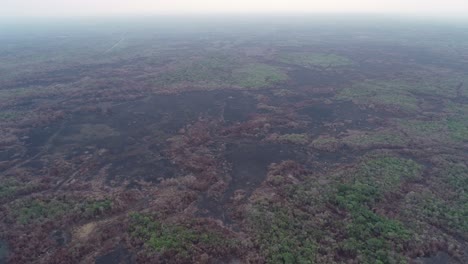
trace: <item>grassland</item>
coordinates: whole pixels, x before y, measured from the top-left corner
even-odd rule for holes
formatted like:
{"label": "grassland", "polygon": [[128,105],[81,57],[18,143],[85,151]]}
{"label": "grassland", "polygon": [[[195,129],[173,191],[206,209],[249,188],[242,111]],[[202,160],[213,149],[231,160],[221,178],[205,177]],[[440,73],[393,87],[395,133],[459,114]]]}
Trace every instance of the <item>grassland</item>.
{"label": "grassland", "polygon": [[382,130],[378,131],[368,132],[355,131],[344,137],[341,140],[342,143],[358,148],[391,146],[392,147],[402,147],[406,146],[410,143],[410,139],[402,133],[398,131],[394,130]]}
{"label": "grassland", "polygon": [[206,58],[196,58],[189,62],[181,65],[176,65],[172,69],[168,69],[161,77],[157,77],[155,84],[167,86],[178,86],[183,85],[194,86],[209,89],[214,89],[235,87],[251,89],[262,88],[280,83],[288,79],[288,77],[284,71],[277,67],[261,63],[251,63],[237,60],[230,57],[218,57],[214,56]]}
{"label": "grassland", "polygon": [[411,88],[409,85],[402,82],[394,81],[368,80],[363,82],[354,84],[348,88],[346,88],[339,92],[337,98],[344,100],[351,100],[355,103],[368,106],[375,105],[392,108],[395,108],[399,110],[412,112],[418,110],[418,101],[410,92]]}
{"label": "grassland", "polygon": [[300,52],[296,52],[292,53],[288,53],[280,54],[277,59],[278,61],[289,64],[296,65],[308,68],[318,67],[322,68],[337,67],[346,66],[350,66],[354,63],[351,60],[343,56],[338,55],[334,54],[312,53]]}

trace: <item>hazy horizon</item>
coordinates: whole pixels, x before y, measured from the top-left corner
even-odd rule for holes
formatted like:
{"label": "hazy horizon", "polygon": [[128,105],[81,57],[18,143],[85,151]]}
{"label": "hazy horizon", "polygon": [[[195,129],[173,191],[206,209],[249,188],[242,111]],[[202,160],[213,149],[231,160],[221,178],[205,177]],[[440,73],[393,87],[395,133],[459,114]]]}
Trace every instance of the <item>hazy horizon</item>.
{"label": "hazy horizon", "polygon": [[88,0],[69,0],[65,1],[49,0],[38,1],[28,0],[6,0],[0,11],[1,16],[10,18],[45,17],[70,17],[93,16],[138,15],[185,15],[190,14],[194,15],[219,14],[316,14],[320,13],[327,14],[371,14],[404,15],[422,17],[456,17],[460,18],[468,14],[468,2],[460,0],[432,0],[428,1],[418,0],[411,1],[395,0],[363,0],[359,1],[355,0],[343,1],[338,0],[318,1],[293,0],[287,1],[277,1],[258,0],[254,1],[242,0],[234,2],[228,1],[202,0],[193,1],[169,0],[150,1],[146,0],[113,0],[94,1]]}

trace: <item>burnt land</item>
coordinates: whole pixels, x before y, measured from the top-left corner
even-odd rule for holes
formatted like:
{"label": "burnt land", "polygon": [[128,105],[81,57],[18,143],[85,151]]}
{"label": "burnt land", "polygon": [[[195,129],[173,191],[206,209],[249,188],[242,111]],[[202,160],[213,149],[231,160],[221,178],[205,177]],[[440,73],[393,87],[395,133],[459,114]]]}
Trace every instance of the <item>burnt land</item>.
{"label": "burnt land", "polygon": [[0,263],[431,263],[468,263],[468,26],[404,21],[400,24],[381,21],[344,20],[336,18],[276,18],[279,22],[272,27],[252,18],[248,26],[238,21],[211,23],[201,20],[179,22],[183,27],[165,26],[157,21],[118,21],[112,26],[94,21],[78,26],[56,26],[49,30],[31,29],[27,37],[11,33],[0,37],[0,241]]}

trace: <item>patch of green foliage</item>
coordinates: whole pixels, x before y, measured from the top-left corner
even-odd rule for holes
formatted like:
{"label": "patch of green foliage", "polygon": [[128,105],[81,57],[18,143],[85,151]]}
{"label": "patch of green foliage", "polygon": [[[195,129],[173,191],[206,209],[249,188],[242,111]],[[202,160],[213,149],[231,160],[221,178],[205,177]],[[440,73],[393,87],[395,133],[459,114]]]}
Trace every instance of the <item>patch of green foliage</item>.
{"label": "patch of green foliage", "polygon": [[382,194],[377,187],[371,185],[367,183],[356,182],[353,184],[342,184],[337,187],[337,193],[334,199],[337,204],[342,207],[351,210],[358,208],[358,209],[362,206],[370,206],[376,203],[380,198]]}
{"label": "patch of green foliage", "polygon": [[285,135],[281,135],[278,137],[278,141],[288,143],[296,144],[301,145],[305,145],[309,142],[309,138],[307,134],[283,134]]}
{"label": "patch of green foliage", "polygon": [[399,120],[397,125],[410,137],[423,139],[423,140],[427,139],[443,141],[447,140],[447,126],[443,120]]}
{"label": "patch of green foliage", "polygon": [[342,184],[337,187],[337,191],[332,201],[340,207],[349,211],[351,218],[346,227],[348,237],[344,241],[341,246],[343,251],[350,256],[360,256],[364,258],[366,262],[383,263],[395,263],[403,259],[397,252],[401,252],[405,243],[410,239],[411,232],[404,227],[400,222],[379,215],[370,210],[374,204],[382,200],[382,195],[398,186],[403,179],[411,179],[417,177],[420,173],[421,169],[420,165],[411,160],[394,157],[385,156],[369,159],[361,163],[354,173],[353,182],[346,184]]}
{"label": "patch of green foliage", "polygon": [[396,131],[383,130],[385,131],[377,131],[369,133],[357,133],[347,136],[342,139],[343,143],[353,146],[362,147],[366,147],[378,145],[402,146],[406,146],[409,142],[410,139],[399,133]]}
{"label": "patch of green foliage", "polygon": [[0,198],[4,198],[11,197],[17,192],[18,186],[16,182],[14,182],[8,181],[10,182],[5,182],[0,185]]}
{"label": "patch of green foliage", "polygon": [[366,80],[353,85],[340,91],[337,95],[337,99],[352,100],[356,103],[366,105],[372,104],[397,108],[407,111],[412,112],[419,110],[418,101],[424,100],[425,96],[433,97],[434,96],[440,96],[454,98],[458,96],[457,88],[461,83],[466,82],[466,77],[448,76],[444,76],[439,78],[429,77],[422,80]]}
{"label": "patch of green foliage", "polygon": [[278,60],[285,63],[296,65],[310,68],[311,67],[331,67],[348,66],[354,64],[351,60],[345,57],[339,55],[333,54],[315,53],[299,52],[290,53],[282,54],[278,57]]}
{"label": "patch of green foliage", "polygon": [[31,199],[29,200],[21,201],[14,204],[11,209],[13,212],[13,216],[16,220],[18,222],[22,224],[28,224],[34,222],[40,222],[46,220],[52,220],[67,215],[75,215],[87,218],[98,216],[111,209],[113,203],[109,200],[97,200],[75,201],[68,199]]}
{"label": "patch of green foliage", "polygon": [[245,65],[238,69],[234,70],[232,76],[234,84],[246,88],[260,88],[280,82],[288,79],[287,75],[276,67],[270,65],[258,63],[253,63]]}
{"label": "patch of green foliage", "polygon": [[[40,89],[29,88],[31,87],[26,88],[22,87],[10,89],[6,89],[0,90],[0,100],[9,101],[7,100],[16,99],[30,97],[34,97],[36,98],[48,96],[54,94],[56,94],[63,91],[64,89],[63,87],[57,86],[49,86],[45,87],[41,87]],[[23,112],[23,114],[28,114],[25,112]],[[19,117],[20,116],[15,116],[15,118]],[[12,114],[15,115],[17,114]]]}
{"label": "patch of green foliage", "polygon": [[286,207],[256,205],[254,209],[250,212],[249,219],[250,224],[255,230],[260,248],[262,252],[266,257],[267,263],[283,263],[287,264],[300,263],[314,263],[315,256],[317,249],[317,243],[314,239],[321,230],[307,226],[307,215],[297,213],[292,215]]}
{"label": "patch of green foliage", "polygon": [[[354,168],[328,175],[323,179],[319,180],[311,176],[302,176],[303,181],[299,183],[283,182],[276,191],[281,200],[266,198],[257,200],[249,211],[248,222],[259,246],[268,263],[327,263],[334,259],[342,257],[357,260],[361,263],[397,263],[404,260],[402,253],[405,246],[411,238],[411,231],[405,228],[401,222],[380,215],[372,211],[373,207],[383,200],[386,192],[396,191],[402,181],[414,179],[420,175],[422,167],[412,160],[386,155],[367,156]],[[349,213],[345,218],[329,208],[333,205]]]}
{"label": "patch of green foliage", "polygon": [[259,103],[258,105],[257,103],[257,109],[260,110],[271,112],[281,112],[281,108],[273,106],[268,105],[263,103]]}
{"label": "patch of green foliage", "polygon": [[447,121],[448,132],[449,131],[451,139],[455,141],[468,141],[468,104],[457,103],[453,102],[446,103],[445,111],[449,114]]}
{"label": "patch of green foliage", "polygon": [[418,101],[415,96],[410,93],[411,87],[409,85],[399,81],[365,80],[367,81],[360,82],[342,90],[337,95],[337,99],[350,100],[358,104],[369,105],[371,104],[380,105],[398,108],[407,111],[418,111]]}
{"label": "patch of green foliage", "polygon": [[422,166],[411,159],[405,159],[397,157],[381,155],[381,156],[373,157],[363,161],[353,173],[353,179],[355,183],[360,182],[370,184],[376,188],[381,192],[389,191],[399,186],[402,180],[413,180],[418,178],[421,176]]}
{"label": "patch of green foliage", "polygon": [[446,224],[453,229],[458,230],[468,235],[468,209],[468,168],[463,164],[451,162],[446,164],[440,169],[436,173],[437,180],[441,182],[439,186],[443,188],[445,193],[444,194],[450,193],[449,199],[444,200],[440,199],[427,203],[426,207],[429,216]]}
{"label": "patch of green foliage", "polygon": [[465,117],[461,117],[457,116],[452,118],[437,120],[399,120],[398,125],[408,136],[416,138],[424,139],[428,139],[440,141],[450,141],[454,142],[467,141],[468,139],[468,119]]}
{"label": "patch of green foliage", "polygon": [[364,263],[397,263],[405,259],[397,254],[402,251],[404,246],[409,240],[411,236],[411,232],[404,227],[399,221],[394,220],[381,216],[362,206],[351,209],[351,222],[346,226],[348,238],[342,243],[341,248],[346,255],[355,256],[360,256],[364,259]]}
{"label": "patch of green foliage", "polygon": [[208,89],[214,89],[219,87],[224,88],[232,86],[246,88],[262,88],[288,79],[287,75],[277,67],[261,63],[248,63],[242,62],[227,56],[207,56],[200,58],[194,59],[190,61],[174,65],[172,69],[164,72],[157,78],[156,83],[160,85],[186,85],[199,86]]}
{"label": "patch of green foliage", "polygon": [[[411,82],[411,91],[416,94],[421,94],[433,96],[435,95],[445,97],[454,98],[460,94],[462,97],[467,91],[466,87],[463,83],[467,84],[468,78],[465,76],[451,73],[449,74],[438,74],[431,76],[425,76],[425,78],[419,78],[416,80]],[[458,90],[459,85],[462,85],[460,90]]]}
{"label": "patch of green foliage", "polygon": [[18,222],[22,224],[26,224],[35,221],[41,221],[47,219],[53,219],[57,217],[61,216],[67,213],[67,212],[73,208],[70,204],[63,201],[53,199],[51,200],[31,200],[25,203],[14,213]]}
{"label": "patch of green foliage", "polygon": [[0,182],[0,199],[5,198],[9,198],[14,197],[17,193],[32,191],[35,187],[36,189],[36,185],[31,183],[22,183],[16,180],[10,179]]}
{"label": "patch of green foliage", "polygon": [[80,128],[79,135],[78,133],[69,137],[75,140],[79,141],[83,140],[96,140],[110,137],[118,135],[119,131],[118,133],[116,130],[109,126],[104,124],[83,124]]}
{"label": "patch of green foliage", "polygon": [[454,162],[446,158],[442,157],[437,162],[431,176],[428,177],[427,188],[419,191],[409,193],[405,198],[405,210],[402,212],[408,217],[429,225],[464,237],[468,237],[468,207],[468,169],[465,164]]}
{"label": "patch of green foliage", "polygon": [[454,118],[447,120],[447,126],[451,139],[455,141],[468,141],[468,120],[465,116],[464,118]]}
{"label": "patch of green foliage", "polygon": [[468,194],[468,169],[465,165],[461,164],[453,163],[448,163],[438,174],[444,182],[450,186],[455,192],[461,195],[464,194]]}
{"label": "patch of green foliage", "polygon": [[422,212],[427,219],[432,224],[439,226],[447,227],[467,236],[468,234],[468,197],[465,193],[465,195],[455,202],[450,202],[444,201],[438,198],[429,196],[419,200]]}
{"label": "patch of green foliage", "polygon": [[273,93],[274,96],[283,97],[287,97],[296,96],[297,94],[296,92],[286,89],[276,89],[278,90],[274,90]]}
{"label": "patch of green foliage", "polygon": [[225,247],[232,243],[232,240],[225,239],[222,235],[208,230],[198,230],[192,229],[183,225],[171,224],[167,224],[157,220],[152,217],[151,216],[139,213],[133,213],[130,215],[131,221],[130,232],[132,236],[142,240],[147,247],[162,254],[170,251],[175,252],[179,258],[188,258],[195,247]]}
{"label": "patch of green foliage", "polygon": [[340,146],[341,143],[340,142],[337,138],[328,136],[321,136],[312,141],[312,142],[310,146],[316,149],[323,150],[332,151],[336,149]]}
{"label": "patch of green foliage", "polygon": [[101,200],[87,201],[84,206],[84,214],[90,216],[95,216],[103,213],[112,209],[112,201],[108,199],[103,199],[105,200]]}
{"label": "patch of green foliage", "polygon": [[0,112],[0,120],[14,120],[18,118],[20,114],[18,112],[8,111],[3,111],[5,112]]}
{"label": "patch of green foliage", "polygon": [[173,66],[175,68],[167,71],[158,77],[157,82],[158,84],[169,85],[180,83],[192,83],[212,85],[219,84],[223,81],[227,81],[231,80],[231,72],[234,66],[239,63],[232,61],[232,58],[223,56],[208,56],[191,60]]}
{"label": "patch of green foliage", "polygon": [[468,115],[468,104],[459,103],[451,101],[450,101],[445,104],[445,112],[448,112],[451,116],[458,117],[463,117]]}

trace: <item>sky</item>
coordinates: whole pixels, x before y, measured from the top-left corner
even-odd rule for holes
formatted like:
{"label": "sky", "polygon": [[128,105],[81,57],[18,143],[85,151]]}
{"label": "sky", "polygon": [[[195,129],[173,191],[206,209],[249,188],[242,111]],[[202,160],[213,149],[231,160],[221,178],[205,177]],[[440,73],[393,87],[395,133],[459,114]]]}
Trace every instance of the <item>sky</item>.
{"label": "sky", "polygon": [[437,16],[468,16],[468,0],[0,0],[0,16],[17,17],[56,16],[85,16],[127,14],[156,14],[221,13],[317,13],[323,12],[328,13],[389,13]]}

